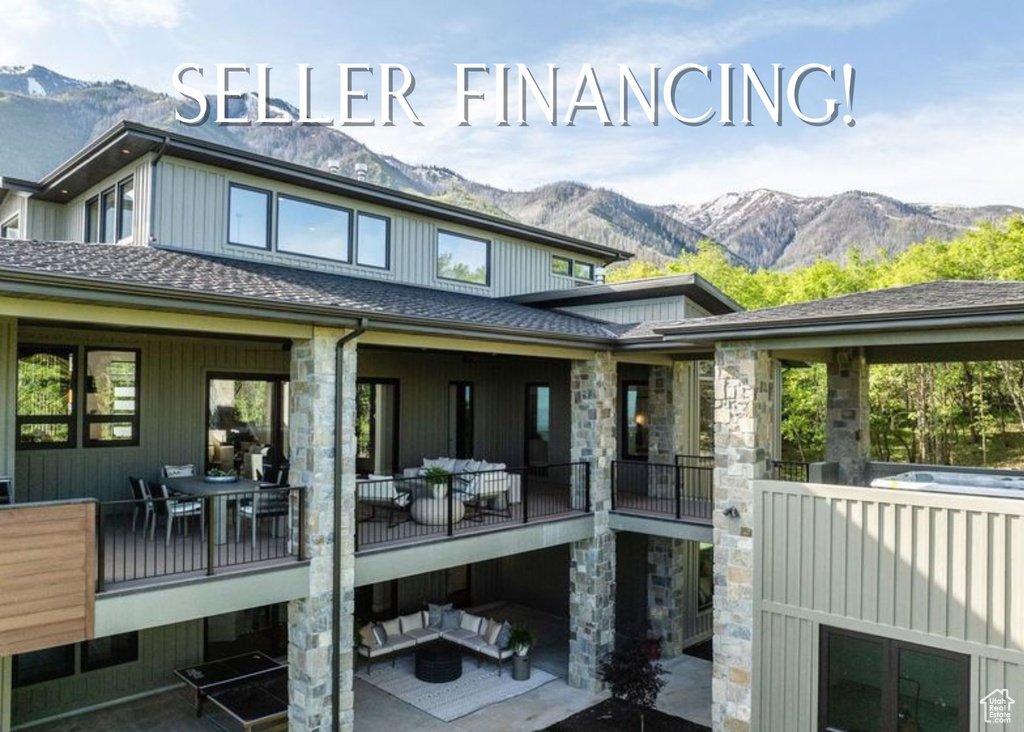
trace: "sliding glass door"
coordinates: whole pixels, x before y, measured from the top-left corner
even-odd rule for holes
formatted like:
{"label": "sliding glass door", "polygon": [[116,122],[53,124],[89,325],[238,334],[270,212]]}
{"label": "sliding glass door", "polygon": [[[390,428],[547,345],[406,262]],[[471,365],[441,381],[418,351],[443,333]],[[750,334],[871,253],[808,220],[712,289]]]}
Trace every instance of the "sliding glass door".
{"label": "sliding glass door", "polygon": [[358,475],[365,477],[372,474],[389,476],[398,473],[399,406],[399,382],[392,379],[358,379],[357,386],[356,469]]}
{"label": "sliding glass door", "polygon": [[550,386],[546,384],[527,384],[526,403],[525,465],[529,467],[543,466],[549,463],[551,430],[550,395]]}
{"label": "sliding glass door", "polygon": [[273,376],[217,374],[208,377],[207,469],[236,470],[239,474],[249,475],[253,459],[247,460],[246,455],[263,456],[262,464],[277,466],[289,460],[289,383],[287,379]]}

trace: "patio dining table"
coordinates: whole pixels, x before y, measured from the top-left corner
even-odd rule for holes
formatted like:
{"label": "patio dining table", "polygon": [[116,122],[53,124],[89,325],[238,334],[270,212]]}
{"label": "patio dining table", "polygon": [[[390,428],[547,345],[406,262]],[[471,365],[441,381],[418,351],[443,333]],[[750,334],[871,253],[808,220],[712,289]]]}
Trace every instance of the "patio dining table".
{"label": "patio dining table", "polygon": [[190,477],[168,478],[163,481],[170,491],[199,498],[214,496],[213,501],[216,521],[215,530],[215,544],[227,544],[228,530],[228,507],[230,501],[245,497],[246,494],[254,494],[260,490],[260,481],[241,478],[234,482],[206,482],[202,476],[188,476]]}

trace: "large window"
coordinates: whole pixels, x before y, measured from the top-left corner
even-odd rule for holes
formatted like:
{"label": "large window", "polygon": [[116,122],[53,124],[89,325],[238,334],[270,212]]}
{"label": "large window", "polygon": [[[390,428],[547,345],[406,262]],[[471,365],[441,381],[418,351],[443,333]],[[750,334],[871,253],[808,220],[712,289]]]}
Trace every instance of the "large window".
{"label": "large window", "polygon": [[361,475],[392,475],[398,472],[399,407],[399,384],[397,380],[385,379],[360,379],[357,384],[356,463],[357,473]]}
{"label": "large window", "polygon": [[15,215],[0,225],[0,238],[9,239],[16,239],[20,237],[20,220],[19,216]]}
{"label": "large window", "polygon": [[278,251],[344,262],[351,262],[350,249],[351,212],[346,209],[287,196],[279,195],[277,207],[277,247]]}
{"label": "large window", "polygon": [[861,732],[906,732],[910,731],[947,732],[967,732],[969,723],[969,657],[949,652],[878,637],[822,626],[820,651],[819,728],[825,730],[857,730]]}
{"label": "large window", "polygon": [[246,455],[261,456],[264,469],[277,468],[287,462],[289,455],[289,383],[285,378],[271,376],[213,375],[208,380],[208,467],[247,473]]}
{"label": "large window", "polygon": [[84,673],[123,664],[138,661],[138,631],[113,635],[84,642],[80,645],[81,651],[80,670]]}
{"label": "large window", "polygon": [[648,383],[644,381],[628,381],[623,383],[621,397],[621,409],[622,417],[621,432],[623,441],[620,452],[623,459],[628,460],[646,460],[648,456],[648,441],[649,425],[648,402]]}
{"label": "large window", "polygon": [[363,213],[357,215],[356,257],[357,265],[385,269],[390,269],[390,220],[384,217]]}
{"label": "large window", "polygon": [[463,236],[440,230],[438,238],[437,268],[436,273],[439,278],[484,285],[490,285],[490,241]]}
{"label": "large window", "polygon": [[270,225],[270,212],[271,192],[232,184],[229,187],[229,224],[228,240],[229,244],[265,249],[269,248]]}
{"label": "large window", "polygon": [[75,671],[75,645],[71,644],[15,655],[13,659],[13,687],[17,688],[74,675]]}
{"label": "large window", "polygon": [[17,407],[16,418],[18,446],[23,448],[36,447],[73,447],[75,443],[75,389],[76,357],[74,348],[23,347],[19,349],[17,376]]}
{"label": "large window", "polygon": [[134,350],[85,349],[86,374],[84,426],[84,443],[85,447],[123,445],[137,445],[139,441],[139,352]]}
{"label": "large window", "polygon": [[577,280],[576,285],[585,285],[593,282],[595,278],[595,264],[557,255],[552,255],[551,262],[551,270],[552,274],[573,278]]}
{"label": "large window", "polygon": [[84,206],[85,224],[84,238],[87,243],[113,243],[132,236],[134,228],[134,179],[130,177],[123,180],[116,185],[87,200]]}
{"label": "large window", "polygon": [[118,232],[117,236],[118,240],[131,237],[133,233],[134,211],[134,204],[135,196],[133,178],[129,178],[118,184]]}

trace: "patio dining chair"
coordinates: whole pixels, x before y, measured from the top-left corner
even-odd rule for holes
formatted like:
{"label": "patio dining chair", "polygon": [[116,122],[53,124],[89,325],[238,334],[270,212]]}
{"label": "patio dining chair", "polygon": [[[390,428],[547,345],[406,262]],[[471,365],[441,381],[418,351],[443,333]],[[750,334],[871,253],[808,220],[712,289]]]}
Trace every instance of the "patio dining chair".
{"label": "patio dining chair", "polygon": [[194,464],[189,464],[185,465],[164,465],[162,469],[163,477],[168,478],[193,477],[196,473]]}
{"label": "patio dining chair", "polygon": [[251,546],[255,548],[259,520],[273,519],[272,537],[277,538],[277,519],[290,516],[290,507],[289,492],[285,486],[269,483],[263,483],[251,498],[240,501],[235,512],[236,523],[235,540],[239,542],[243,520],[249,520],[251,527]]}
{"label": "patio dining chair", "polygon": [[203,504],[202,500],[192,499],[183,499],[172,496],[165,485],[157,482],[148,483],[154,511],[153,520],[150,529],[150,540],[154,539],[157,520],[162,517],[165,521],[166,527],[166,545],[170,544],[173,523],[175,519],[181,519],[181,527],[187,537],[188,518],[198,517],[201,525],[201,535],[205,541],[205,525]]}
{"label": "patio dining chair", "polygon": [[143,535],[147,533],[150,523],[154,516],[154,503],[147,484],[143,479],[136,477],[129,477],[128,481],[133,498],[135,502],[133,512],[131,529],[134,534],[136,530],[137,518],[141,509],[144,513]]}

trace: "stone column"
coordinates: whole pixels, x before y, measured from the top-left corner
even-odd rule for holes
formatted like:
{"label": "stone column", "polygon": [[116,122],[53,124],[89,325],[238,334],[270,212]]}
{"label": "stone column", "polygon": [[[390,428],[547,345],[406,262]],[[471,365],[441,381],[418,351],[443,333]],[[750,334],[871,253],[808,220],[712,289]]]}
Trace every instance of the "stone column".
{"label": "stone column", "polygon": [[[310,585],[307,597],[289,603],[289,727],[296,732],[325,732],[331,729],[333,713],[338,713],[340,730],[353,730],[353,665],[355,452],[354,441],[355,407],[356,347],[353,342],[344,347],[342,369],[342,424],[337,426],[338,381],[336,344],[346,331],[315,327],[312,339],[295,341],[291,353],[291,483],[306,486],[304,554],[310,561]],[[332,710],[333,602],[341,602],[341,662],[338,670],[341,692],[339,709]],[[336,429],[340,428],[342,437],[342,477],[340,495],[335,496]],[[334,530],[335,499],[342,502],[341,524]],[[342,543],[342,563],[334,567],[334,541]],[[340,573],[341,597],[334,598],[334,572]]]}
{"label": "stone column", "polygon": [[862,349],[843,348],[834,350],[827,366],[827,389],[825,461],[837,463],[838,484],[856,485],[861,483],[865,475],[866,462],[870,459],[870,440],[869,369]]}
{"label": "stone column", "polygon": [[715,409],[714,552],[714,616],[712,704],[713,729],[717,732],[749,732],[751,720],[751,691],[753,651],[753,527],[755,522],[753,481],[769,477],[768,461],[775,455],[775,375],[777,364],[766,351],[757,350],[753,344],[743,342],[717,346],[715,369]]}
{"label": "stone column", "polygon": [[609,513],[611,505],[611,466],[616,454],[616,365],[610,353],[598,353],[591,359],[573,361],[571,369],[572,412],[571,419],[571,461],[587,461],[590,465],[590,495],[595,521],[595,532],[592,538],[572,543],[570,550],[570,634],[568,682],[571,686],[596,692],[604,686],[597,677],[598,663],[603,655],[613,649],[615,637],[614,603],[615,599],[615,537],[609,526]]}
{"label": "stone column", "polygon": [[649,421],[648,444],[648,462],[660,464],[674,464],[676,451],[675,426],[675,406],[674,371],[672,366],[651,366],[649,370],[648,393],[648,417]]}
{"label": "stone column", "polygon": [[682,654],[687,612],[695,612],[697,608],[687,609],[686,577],[689,541],[653,536],[647,536],[648,550],[647,594],[648,616],[651,633],[662,640],[662,652],[665,657],[671,658]]}

